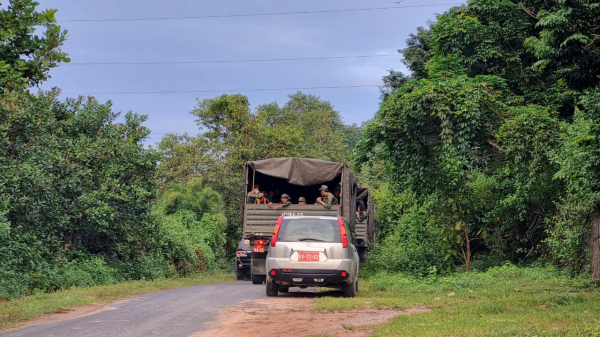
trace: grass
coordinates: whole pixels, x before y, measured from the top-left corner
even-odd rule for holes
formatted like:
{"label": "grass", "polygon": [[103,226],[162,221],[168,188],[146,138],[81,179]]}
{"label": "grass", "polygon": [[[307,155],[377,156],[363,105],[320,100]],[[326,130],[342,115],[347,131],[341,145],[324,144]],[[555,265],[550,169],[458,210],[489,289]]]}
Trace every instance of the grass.
{"label": "grass", "polygon": [[521,268],[508,265],[492,269],[484,273],[461,273],[446,277],[435,277],[419,279],[399,274],[378,274],[361,281],[359,295],[355,298],[343,298],[323,297],[316,300],[317,310],[330,311],[367,307],[404,309],[424,304],[432,311],[399,316],[391,322],[377,326],[373,336],[600,336],[600,290],[596,288],[591,280],[585,277],[573,278],[563,275],[554,268]]}
{"label": "grass", "polygon": [[168,279],[153,281],[131,281],[115,284],[90,287],[79,287],[52,293],[41,293],[12,300],[0,301],[0,331],[14,327],[20,322],[26,321],[48,313],[63,312],[70,308],[99,303],[104,303],[114,300],[158,291],[203,284],[234,281],[233,276],[224,274],[203,274],[193,277]]}

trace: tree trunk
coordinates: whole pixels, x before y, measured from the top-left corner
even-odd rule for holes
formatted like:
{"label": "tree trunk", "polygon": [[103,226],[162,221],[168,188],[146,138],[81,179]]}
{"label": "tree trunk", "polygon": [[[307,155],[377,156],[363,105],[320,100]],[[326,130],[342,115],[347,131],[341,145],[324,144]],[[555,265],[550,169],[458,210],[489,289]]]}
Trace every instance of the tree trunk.
{"label": "tree trunk", "polygon": [[600,282],[600,213],[597,213],[594,218],[593,222],[592,237],[592,277]]}
{"label": "tree trunk", "polygon": [[466,250],[465,262],[466,270],[467,272],[471,272],[471,256],[470,239],[468,229],[468,222],[466,222],[464,228],[464,232],[466,244],[467,252]]}

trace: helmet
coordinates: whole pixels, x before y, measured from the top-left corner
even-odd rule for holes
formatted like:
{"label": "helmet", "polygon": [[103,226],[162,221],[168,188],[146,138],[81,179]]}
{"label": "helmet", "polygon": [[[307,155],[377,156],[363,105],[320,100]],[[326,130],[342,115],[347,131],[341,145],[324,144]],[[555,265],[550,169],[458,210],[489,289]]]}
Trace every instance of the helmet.
{"label": "helmet", "polygon": [[286,198],[290,199],[290,198],[288,194],[283,194],[282,193],[281,198]]}
{"label": "helmet", "polygon": [[319,190],[328,192],[329,190],[327,185],[322,185],[320,189]]}
{"label": "helmet", "polygon": [[306,202],[306,199],[304,197],[300,197],[298,200],[298,202]]}

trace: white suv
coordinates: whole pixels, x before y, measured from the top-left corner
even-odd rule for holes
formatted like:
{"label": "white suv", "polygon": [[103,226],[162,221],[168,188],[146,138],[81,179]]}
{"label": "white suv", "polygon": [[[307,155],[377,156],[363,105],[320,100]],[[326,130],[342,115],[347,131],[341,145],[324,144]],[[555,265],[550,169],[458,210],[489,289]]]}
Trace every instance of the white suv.
{"label": "white suv", "polygon": [[281,216],[278,221],[273,234],[266,261],[267,278],[266,283],[266,290],[267,296],[277,296],[278,292],[287,292],[290,287],[306,287],[310,286],[327,287],[336,287],[342,289],[346,297],[354,297],[358,289],[359,256],[347,221],[341,217],[319,216],[315,217]]}

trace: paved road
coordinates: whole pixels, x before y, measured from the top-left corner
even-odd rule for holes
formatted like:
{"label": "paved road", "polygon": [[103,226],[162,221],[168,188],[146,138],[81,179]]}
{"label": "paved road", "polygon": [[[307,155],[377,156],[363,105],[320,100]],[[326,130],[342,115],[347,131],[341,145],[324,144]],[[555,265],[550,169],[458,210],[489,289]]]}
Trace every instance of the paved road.
{"label": "paved road", "polygon": [[116,310],[106,310],[90,315],[63,321],[42,324],[5,332],[0,332],[0,337],[11,337],[34,336],[38,337],[105,336],[189,336],[196,332],[207,329],[206,323],[215,319],[219,308],[247,300],[265,297],[265,285],[253,285],[249,282],[236,282],[223,284],[201,285],[139,296],[133,300],[111,306]]}

